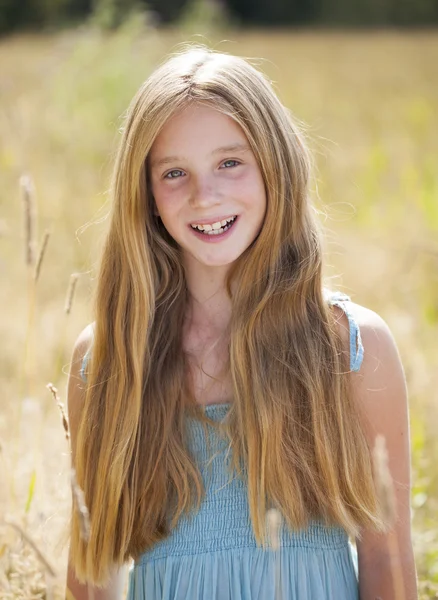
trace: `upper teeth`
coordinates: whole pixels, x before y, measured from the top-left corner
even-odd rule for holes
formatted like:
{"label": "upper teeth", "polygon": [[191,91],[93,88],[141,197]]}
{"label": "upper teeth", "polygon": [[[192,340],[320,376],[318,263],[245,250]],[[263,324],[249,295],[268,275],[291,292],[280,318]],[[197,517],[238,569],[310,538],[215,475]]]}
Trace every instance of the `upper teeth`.
{"label": "upper teeth", "polygon": [[197,228],[202,231],[218,230],[220,228],[225,226],[236,219],[236,216],[230,218],[219,221],[212,224],[206,224],[202,225],[198,224],[191,224],[191,227],[196,228]]}

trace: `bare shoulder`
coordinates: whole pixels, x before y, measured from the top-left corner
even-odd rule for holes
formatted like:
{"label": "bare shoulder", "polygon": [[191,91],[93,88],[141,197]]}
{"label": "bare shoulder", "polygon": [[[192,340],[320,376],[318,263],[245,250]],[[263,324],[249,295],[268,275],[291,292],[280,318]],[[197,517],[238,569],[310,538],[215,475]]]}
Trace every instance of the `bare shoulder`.
{"label": "bare shoulder", "polygon": [[74,345],[73,352],[71,368],[73,369],[77,366],[78,362],[81,363],[86,353],[90,348],[92,343],[93,337],[94,323],[89,323],[81,332],[77,338]]}
{"label": "bare shoulder", "polygon": [[81,331],[75,342],[73,349],[72,357],[70,365],[69,380],[69,393],[71,385],[72,385],[79,380],[82,380],[80,373],[83,359],[85,355],[90,348],[93,340],[93,332],[94,324],[91,323]]}
{"label": "bare shoulder", "polygon": [[85,327],[77,338],[73,349],[68,382],[67,401],[70,435],[71,433],[72,451],[74,454],[77,431],[85,400],[86,388],[80,372],[84,356],[91,346],[93,338],[93,334],[94,324],[92,323]]}
{"label": "bare shoulder", "polygon": [[[364,426],[370,445],[373,445],[377,434],[385,436],[388,447],[392,446],[393,459],[407,460],[406,450],[408,439],[408,395],[405,374],[399,351],[393,334],[385,320],[376,312],[353,302],[348,302],[349,311],[358,326],[364,351],[363,360],[358,372],[352,373],[352,391],[364,420]],[[341,308],[336,307],[337,320],[341,336],[345,341],[345,349],[349,352],[349,325],[347,317]],[[405,450],[401,453],[400,441]],[[402,469],[407,465],[399,465]]]}

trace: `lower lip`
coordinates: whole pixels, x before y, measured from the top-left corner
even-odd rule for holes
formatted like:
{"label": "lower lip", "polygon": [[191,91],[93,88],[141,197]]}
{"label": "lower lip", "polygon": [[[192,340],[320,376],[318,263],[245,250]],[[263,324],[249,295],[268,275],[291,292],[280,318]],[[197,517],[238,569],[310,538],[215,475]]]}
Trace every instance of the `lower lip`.
{"label": "lower lip", "polygon": [[209,243],[213,243],[221,241],[226,239],[231,233],[235,227],[239,217],[237,217],[229,229],[221,234],[204,234],[193,228],[189,225],[189,227],[195,236],[205,242]]}

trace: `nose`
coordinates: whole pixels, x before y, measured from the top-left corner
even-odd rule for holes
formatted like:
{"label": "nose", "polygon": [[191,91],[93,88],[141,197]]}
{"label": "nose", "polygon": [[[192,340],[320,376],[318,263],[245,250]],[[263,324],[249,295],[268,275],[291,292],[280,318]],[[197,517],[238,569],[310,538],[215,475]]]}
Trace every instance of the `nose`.
{"label": "nose", "polygon": [[224,194],[221,191],[217,181],[215,181],[214,177],[206,175],[208,176],[198,177],[194,180],[193,188],[191,191],[191,195],[190,202],[192,207],[198,209],[207,208],[222,204]]}

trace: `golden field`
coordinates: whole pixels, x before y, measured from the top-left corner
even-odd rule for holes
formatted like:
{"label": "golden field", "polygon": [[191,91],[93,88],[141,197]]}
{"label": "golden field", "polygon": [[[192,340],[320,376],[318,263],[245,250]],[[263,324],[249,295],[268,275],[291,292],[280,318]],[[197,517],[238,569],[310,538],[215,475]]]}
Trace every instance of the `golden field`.
{"label": "golden field", "polygon": [[[87,27],[50,34],[18,35],[0,40],[0,265],[1,271],[0,374],[0,598],[63,598],[66,562],[66,527],[70,509],[69,451],[57,405],[46,385],[53,382],[64,404],[70,356],[75,337],[90,320],[90,297],[108,209],[109,177],[125,110],[137,88],[164,56],[185,40],[199,41],[225,51],[252,58],[270,76],[284,104],[303,122],[316,161],[312,189],[326,234],[326,272],[336,287],[381,315],[388,322],[399,347],[409,389],[411,426],[413,531],[421,598],[438,598],[438,194],[438,37],[436,32],[383,32],[217,31],[200,38],[183,29],[144,28],[134,19],[116,33],[105,34]],[[30,193],[37,206],[33,253],[37,255],[46,230],[50,236],[37,283],[33,278],[34,266],[26,264],[23,174],[34,183]],[[72,273],[79,274],[70,314],[64,310]]]}

